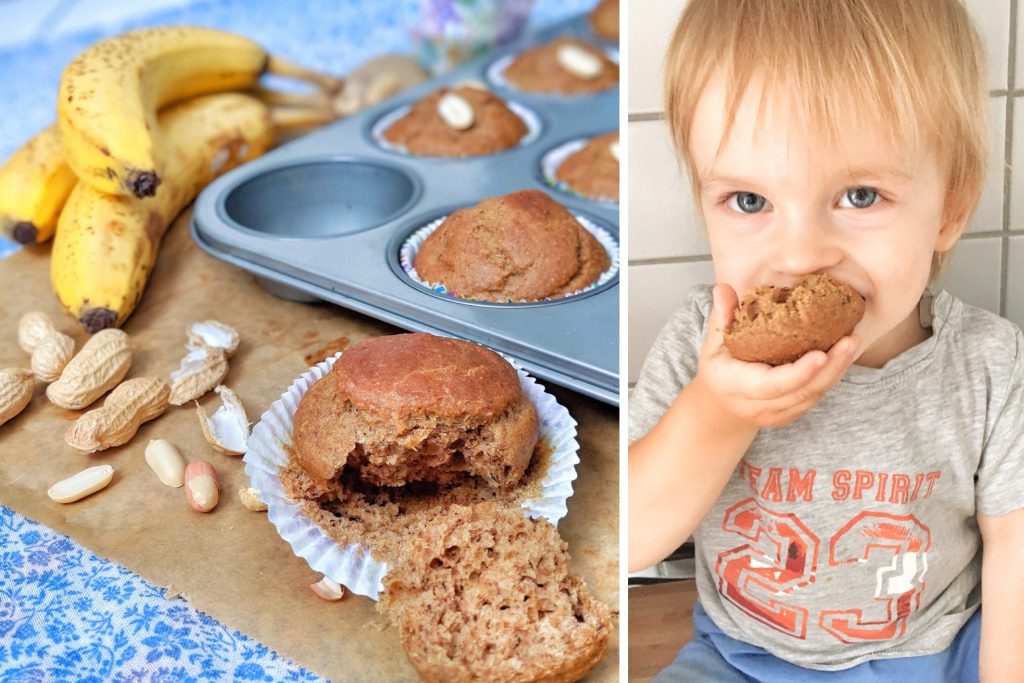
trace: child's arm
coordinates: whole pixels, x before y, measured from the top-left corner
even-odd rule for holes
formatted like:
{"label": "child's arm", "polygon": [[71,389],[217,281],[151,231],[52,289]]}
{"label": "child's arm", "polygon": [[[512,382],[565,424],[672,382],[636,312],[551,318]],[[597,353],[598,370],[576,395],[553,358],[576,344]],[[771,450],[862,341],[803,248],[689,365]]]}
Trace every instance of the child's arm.
{"label": "child's arm", "polygon": [[855,356],[857,340],[845,337],[827,353],[811,351],[794,363],[773,368],[766,365],[742,362],[732,357],[723,344],[723,331],[739,304],[735,292],[727,285],[715,286],[714,301],[696,375],[649,433],[630,446],[628,482],[629,508],[629,571],[636,571],[659,561],[684,542],[707,514],[760,428],[786,425],[810,410],[844,374]]}
{"label": "child's arm", "polygon": [[982,576],[982,624],[980,650],[980,680],[984,683],[1024,681],[1024,578],[1024,510],[1019,510],[999,516],[977,515],[984,544]]}

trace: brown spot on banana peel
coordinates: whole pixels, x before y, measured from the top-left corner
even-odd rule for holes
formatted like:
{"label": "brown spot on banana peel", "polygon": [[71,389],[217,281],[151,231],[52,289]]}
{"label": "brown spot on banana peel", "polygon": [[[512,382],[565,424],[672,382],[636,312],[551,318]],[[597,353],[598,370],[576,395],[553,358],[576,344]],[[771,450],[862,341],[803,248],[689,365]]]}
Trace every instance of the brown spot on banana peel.
{"label": "brown spot on banana peel", "polygon": [[117,313],[107,308],[93,308],[87,310],[80,316],[79,320],[87,332],[91,334],[110,327],[114,327],[117,320]]}
{"label": "brown spot on banana peel", "polygon": [[145,171],[131,170],[125,180],[125,186],[135,197],[142,198],[154,196],[161,181],[154,171]]}
{"label": "brown spot on banana peel", "polygon": [[33,223],[26,221],[20,221],[15,223],[12,227],[11,233],[14,240],[24,245],[36,244],[38,236],[38,229]]}

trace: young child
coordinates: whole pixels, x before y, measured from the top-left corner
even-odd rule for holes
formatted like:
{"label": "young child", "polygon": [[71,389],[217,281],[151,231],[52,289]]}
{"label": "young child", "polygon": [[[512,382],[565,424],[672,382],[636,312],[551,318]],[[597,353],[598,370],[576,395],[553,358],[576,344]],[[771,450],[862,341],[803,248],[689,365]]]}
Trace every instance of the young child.
{"label": "young child", "polygon": [[[1012,323],[928,288],[944,255],[957,242],[978,200],[986,165],[988,96],[980,40],[958,0],[690,0],[673,37],[666,62],[667,119],[677,148],[687,164],[707,231],[718,285],[698,289],[660,332],[629,402],[629,567],[634,571],[658,562],[693,534],[699,602],[694,611],[694,637],[660,679],[692,681],[979,681],[999,681],[1024,681],[1024,338]],[[824,273],[850,284],[866,299],[866,313],[849,338],[779,367],[738,361],[723,347],[723,332],[745,291],[759,285],[787,286],[809,273]]]}

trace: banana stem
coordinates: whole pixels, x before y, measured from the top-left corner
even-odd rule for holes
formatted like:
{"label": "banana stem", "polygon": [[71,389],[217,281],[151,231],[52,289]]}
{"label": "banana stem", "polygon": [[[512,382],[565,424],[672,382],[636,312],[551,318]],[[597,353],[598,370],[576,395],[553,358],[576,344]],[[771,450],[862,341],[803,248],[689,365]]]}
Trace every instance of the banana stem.
{"label": "banana stem", "polygon": [[333,122],[337,117],[333,110],[326,106],[321,107],[309,107],[305,108],[291,107],[282,108],[272,107],[270,111],[271,120],[276,130],[281,131],[318,126]]}
{"label": "banana stem", "polygon": [[282,92],[263,87],[258,87],[253,90],[254,95],[268,106],[275,106],[309,108],[326,108],[330,106],[331,99],[321,91],[309,93]]}
{"label": "banana stem", "polygon": [[266,72],[273,74],[310,82],[316,85],[326,93],[331,94],[339,92],[344,84],[344,79],[339,78],[307,68],[276,56],[271,55],[268,61]]}

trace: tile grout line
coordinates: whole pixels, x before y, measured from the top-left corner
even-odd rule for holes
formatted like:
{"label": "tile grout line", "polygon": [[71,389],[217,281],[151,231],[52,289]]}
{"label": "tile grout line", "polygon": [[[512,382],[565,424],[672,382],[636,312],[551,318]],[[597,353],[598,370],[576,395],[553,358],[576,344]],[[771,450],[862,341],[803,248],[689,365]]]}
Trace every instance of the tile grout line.
{"label": "tile grout line", "polygon": [[636,122],[640,122],[661,121],[665,120],[665,115],[663,111],[653,111],[649,112],[628,113],[627,122],[631,123]]}
{"label": "tile grout line", "polygon": [[[1004,194],[1003,199],[1003,236],[1001,240],[1001,255],[999,314],[1006,318],[1009,272],[1010,244],[1012,184],[1012,158],[1014,123],[1014,107],[1015,97],[1007,96],[1006,103],[1004,129],[1005,129],[1003,171]],[[1012,93],[1016,78],[1016,64],[1017,40],[1021,37],[1017,35],[1019,0],[1010,0],[1008,56],[1008,89]]]}

